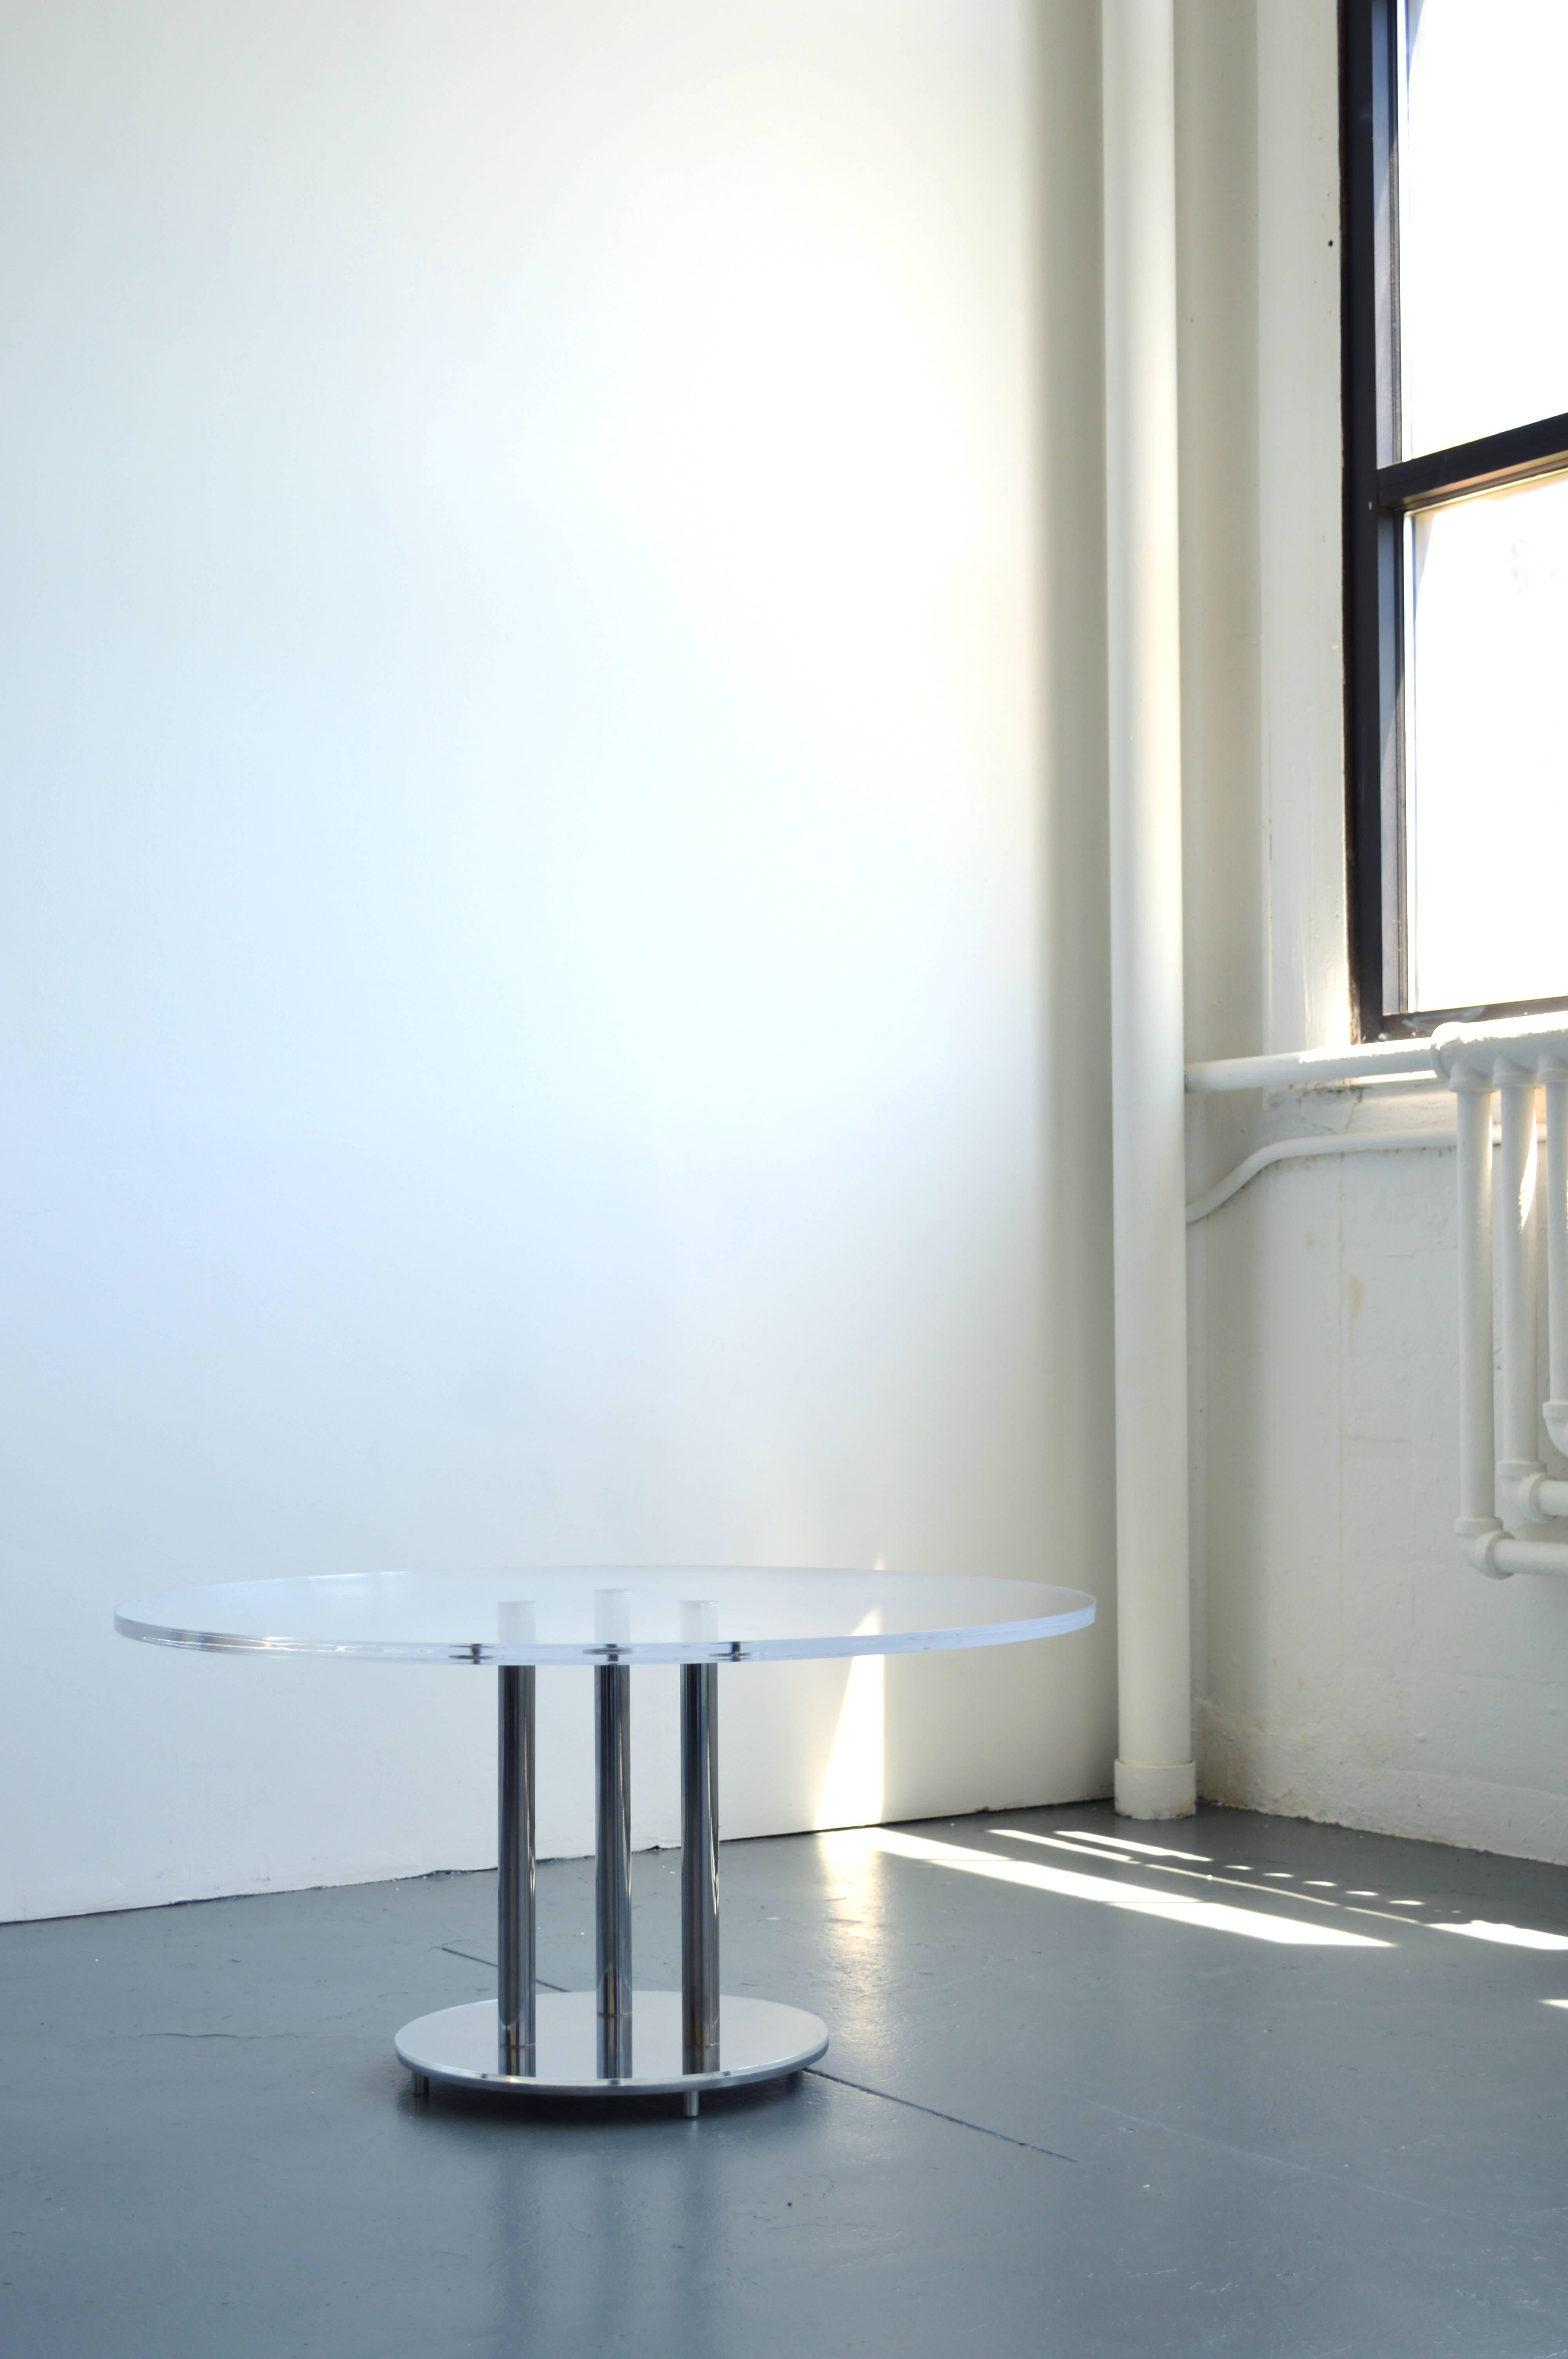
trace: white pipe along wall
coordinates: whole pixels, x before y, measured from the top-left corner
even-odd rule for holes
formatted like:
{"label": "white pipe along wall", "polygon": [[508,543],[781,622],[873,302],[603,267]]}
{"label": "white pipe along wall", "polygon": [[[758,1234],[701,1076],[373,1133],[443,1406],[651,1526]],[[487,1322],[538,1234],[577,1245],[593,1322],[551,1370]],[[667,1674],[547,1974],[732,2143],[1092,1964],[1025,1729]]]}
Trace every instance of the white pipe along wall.
{"label": "white pipe along wall", "polygon": [[1108,685],[1108,684],[1119,1738],[1114,1775],[1117,1810],[1140,1819],[1191,1813],[1196,1800],[1192,1747],[1188,1559],[1175,190],[1172,0],[1105,0],[1102,13]]}
{"label": "white pipe along wall", "polygon": [[1552,1050],[1542,1055],[1538,1069],[1543,1082],[1547,1113],[1547,1164],[1546,1216],[1548,1237],[1549,1375],[1551,1396],[1543,1409],[1546,1426],[1559,1450],[1568,1447],[1568,1058]]}

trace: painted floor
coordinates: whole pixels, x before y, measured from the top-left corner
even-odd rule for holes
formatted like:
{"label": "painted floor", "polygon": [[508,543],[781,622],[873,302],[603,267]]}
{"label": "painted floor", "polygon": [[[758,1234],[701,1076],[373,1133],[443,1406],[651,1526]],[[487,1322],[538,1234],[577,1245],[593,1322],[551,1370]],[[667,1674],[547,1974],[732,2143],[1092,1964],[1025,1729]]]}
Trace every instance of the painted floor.
{"label": "painted floor", "polygon": [[[0,1928],[0,2348],[9,2359],[438,2359],[464,2353],[522,2359],[849,2359],[849,2354],[1279,2359],[1562,2359],[1568,2347],[1568,1871],[1215,1810],[1173,1827],[1118,1822],[1102,1804],[725,1846],[725,1987],[802,2003],[830,2025],[822,2067],[778,2089],[708,2102],[692,2123],[670,2101],[535,2114],[452,2093],[417,2103],[391,2048],[403,2021],[490,1989],[494,1877],[461,1875]],[[591,1979],[591,1867],[561,1862],[540,1870],[541,1977],[566,1986]],[[677,1855],[636,1859],[638,1973],[650,1985],[676,1979]]]}

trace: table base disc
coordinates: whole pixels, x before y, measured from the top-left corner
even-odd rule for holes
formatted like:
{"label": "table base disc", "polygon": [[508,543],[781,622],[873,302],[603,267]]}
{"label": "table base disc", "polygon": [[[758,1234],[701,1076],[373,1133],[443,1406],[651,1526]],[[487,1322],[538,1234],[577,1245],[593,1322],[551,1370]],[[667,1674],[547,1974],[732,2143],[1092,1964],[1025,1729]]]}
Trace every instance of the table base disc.
{"label": "table base disc", "polygon": [[536,1993],[535,2072],[530,2076],[507,2075],[498,2070],[498,2017],[494,2001],[481,2001],[429,2014],[405,2026],[395,2037],[396,2056],[417,2076],[539,2098],[687,2094],[761,2082],[798,2072],[827,2051],[828,2035],[822,2019],[795,2007],[760,1999],[725,1995],[720,2000],[720,2070],[697,2073],[683,2071],[680,1993],[641,1989],[635,1992],[632,2023],[632,2071],[615,2080],[600,2074],[596,1995],[592,1992]]}

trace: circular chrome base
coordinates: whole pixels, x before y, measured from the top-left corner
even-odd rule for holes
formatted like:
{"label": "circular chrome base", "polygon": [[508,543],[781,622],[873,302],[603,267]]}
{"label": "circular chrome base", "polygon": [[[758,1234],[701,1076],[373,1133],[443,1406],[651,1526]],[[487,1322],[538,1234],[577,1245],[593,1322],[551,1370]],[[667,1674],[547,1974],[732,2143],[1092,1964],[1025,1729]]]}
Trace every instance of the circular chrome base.
{"label": "circular chrome base", "polygon": [[600,2072],[597,1999],[594,1992],[536,1993],[535,2071],[529,2075],[508,2075],[498,2069],[498,2014],[493,2001],[482,2001],[431,2013],[405,2026],[395,2037],[396,2054],[415,2075],[530,2097],[623,2096],[665,2093],[687,2095],[770,2080],[799,2071],[827,2051],[828,2032],[820,2018],[791,2006],[728,1995],[720,1999],[720,2069],[689,2074],[683,2070],[682,2003],[679,1992],[637,1990],[632,2017],[630,2071],[612,2078]]}

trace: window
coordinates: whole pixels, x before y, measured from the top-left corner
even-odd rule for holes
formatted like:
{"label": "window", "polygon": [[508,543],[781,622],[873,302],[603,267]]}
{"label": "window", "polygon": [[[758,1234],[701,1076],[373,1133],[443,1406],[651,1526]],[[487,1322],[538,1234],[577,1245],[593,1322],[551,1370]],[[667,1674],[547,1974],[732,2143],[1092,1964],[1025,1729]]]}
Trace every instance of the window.
{"label": "window", "polygon": [[1561,107],[1568,79],[1568,0],[1344,0],[1343,92],[1346,650],[1352,965],[1362,1038],[1423,1033],[1452,1016],[1568,1006],[1568,281]]}

